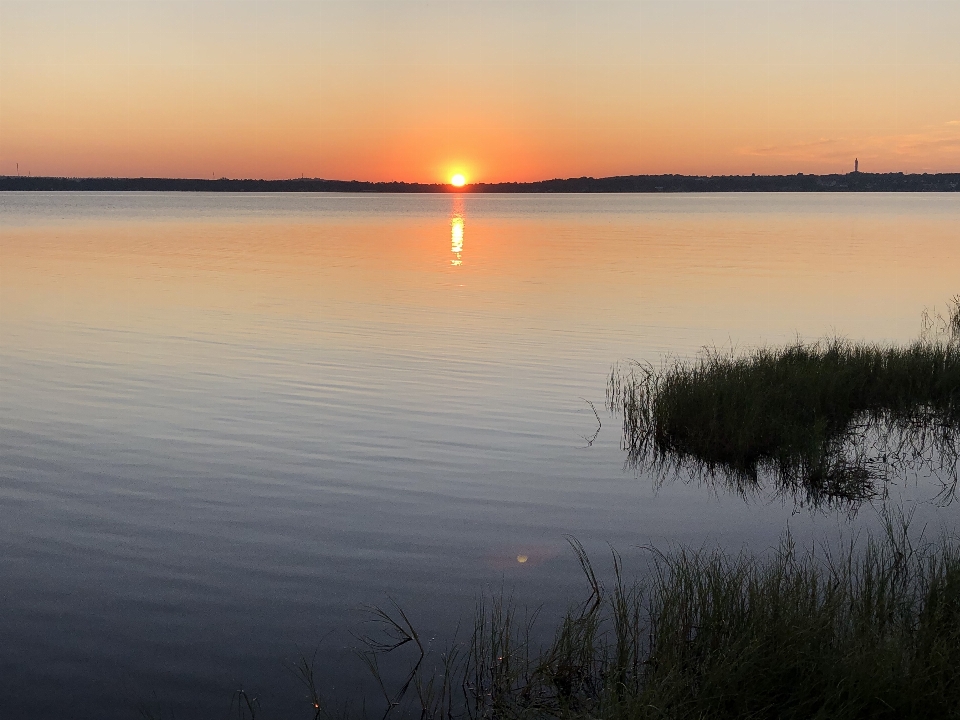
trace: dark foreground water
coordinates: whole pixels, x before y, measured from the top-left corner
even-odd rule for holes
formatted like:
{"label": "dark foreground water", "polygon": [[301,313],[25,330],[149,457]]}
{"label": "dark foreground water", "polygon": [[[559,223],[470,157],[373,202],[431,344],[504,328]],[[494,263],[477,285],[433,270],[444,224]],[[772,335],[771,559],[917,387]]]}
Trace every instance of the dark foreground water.
{"label": "dark foreground water", "polygon": [[[681,481],[660,487],[624,468],[618,421],[603,411],[606,378],[614,361],[691,355],[704,345],[744,347],[834,334],[875,341],[910,341],[919,334],[921,312],[960,292],[960,198],[956,195],[490,196],[0,194],[0,718],[135,718],[137,702],[155,699],[181,719],[222,717],[239,687],[259,695],[270,717],[309,717],[288,664],[315,650],[321,687],[340,697],[360,696],[365,676],[351,651],[363,620],[361,605],[395,598],[438,644],[471,609],[478,592],[503,588],[550,617],[583,592],[579,570],[562,536],[575,534],[602,565],[608,542],[623,552],[630,568],[642,567],[641,545],[702,544],[764,550],[788,528],[802,542],[876,526],[876,506],[849,513],[807,508],[771,492],[746,499]],[[940,487],[928,478],[914,476],[889,488],[928,535],[960,527],[959,507],[931,504]]]}

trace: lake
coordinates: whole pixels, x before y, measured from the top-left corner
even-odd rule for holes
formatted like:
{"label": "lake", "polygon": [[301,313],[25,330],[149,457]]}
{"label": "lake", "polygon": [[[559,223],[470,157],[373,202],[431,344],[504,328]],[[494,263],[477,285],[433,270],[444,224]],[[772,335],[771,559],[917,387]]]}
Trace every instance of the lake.
{"label": "lake", "polygon": [[[623,553],[628,570],[643,568],[644,545],[769,549],[787,529],[802,543],[876,528],[878,501],[851,512],[806,506],[772,491],[745,498],[691,482],[657,483],[625,466],[619,420],[603,409],[607,380],[614,362],[691,356],[704,346],[738,349],[836,335],[867,341],[909,342],[919,335],[921,314],[960,292],[960,196],[951,194],[505,195],[142,194],[0,193],[0,717],[129,719],[142,701],[156,701],[180,720],[222,716],[240,687],[260,697],[268,717],[310,717],[290,664],[315,652],[322,691],[337,698],[359,697],[369,685],[352,651],[364,629],[363,605],[397,601],[437,646],[447,641],[459,619],[468,621],[480,592],[505,592],[549,618],[583,595],[585,584],[564,536],[577,537],[607,573],[608,544]],[[960,527],[960,507],[932,502],[940,488],[928,477],[913,477],[888,488],[928,536]]]}

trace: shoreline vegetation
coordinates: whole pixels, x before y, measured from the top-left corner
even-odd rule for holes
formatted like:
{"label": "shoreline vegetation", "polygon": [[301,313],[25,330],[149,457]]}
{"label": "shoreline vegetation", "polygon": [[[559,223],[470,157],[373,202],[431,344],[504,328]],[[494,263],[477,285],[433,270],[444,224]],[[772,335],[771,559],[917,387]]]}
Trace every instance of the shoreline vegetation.
{"label": "shoreline vegetation", "polygon": [[[911,536],[910,518],[898,510],[882,510],[882,533],[800,551],[787,532],[777,548],[761,553],[646,548],[650,566],[643,580],[626,581],[620,555],[611,548],[612,582],[601,582],[580,542],[568,539],[586,578],[587,596],[558,619],[551,642],[532,641],[539,611],[521,608],[505,594],[481,597],[465,638],[438,649],[434,638],[421,637],[411,617],[397,605],[371,608],[367,634],[359,635],[357,653],[376,690],[364,700],[327,694],[310,658],[303,656],[292,670],[302,684],[304,715],[317,720],[416,718],[420,720],[673,720],[704,719],[836,720],[960,718],[960,540],[947,535],[934,542]],[[232,697],[229,716],[249,720],[271,715],[255,696],[241,689]],[[156,704],[140,706],[142,718],[158,720],[169,716]]]}
{"label": "shoreline vegetation", "polygon": [[274,180],[253,179],[99,178],[0,176],[0,191],[28,191],[243,192],[432,193],[713,193],[736,192],[955,192],[960,190],[960,173],[913,174],[852,172],[844,174],[830,174],[694,176],[672,174],[620,176],[600,178],[586,177],[524,182],[474,183],[458,188],[442,183],[371,182],[309,178]]}
{"label": "shoreline vegetation", "polygon": [[673,476],[722,485],[743,495],[760,489],[770,480],[781,494],[811,505],[854,505],[882,494],[888,480],[903,479],[910,473],[924,472],[941,481],[941,501],[954,500],[960,454],[960,295],[952,299],[947,316],[924,314],[920,339],[908,346],[884,346],[831,338],[810,344],[799,341],[782,348],[759,348],[744,354],[707,349],[691,360],[673,359],[658,365],[634,362],[615,366],[607,383],[607,408],[623,417],[623,444],[628,466],[654,474],[658,483]]}
{"label": "shoreline vegetation", "polygon": [[[586,597],[544,628],[539,610],[524,608],[503,592],[481,597],[466,631],[444,642],[419,634],[415,617],[396,604],[371,608],[355,649],[375,691],[360,698],[329,695],[306,655],[292,669],[304,688],[304,717],[325,720],[357,718],[440,720],[728,720],[835,720],[960,718],[960,538],[952,528],[936,540],[911,530],[911,515],[883,500],[878,509],[881,530],[798,549],[787,530],[777,547],[760,552],[688,547],[642,548],[648,564],[633,580],[624,577],[622,557],[611,548],[612,571],[603,582],[579,540],[567,538],[586,580]],[[956,476],[960,441],[960,296],[955,296],[946,315],[924,312],[920,339],[906,347],[857,344],[842,339],[759,350],[741,355],[706,352],[692,360],[614,370],[608,389],[608,407],[624,415],[624,449],[637,467],[688,469],[726,480],[742,493],[766,474],[812,503],[854,503],[879,496],[875,484],[919,462]],[[266,717],[257,698],[240,690],[232,698],[231,713],[239,719]],[[144,718],[166,717],[143,707]]]}
{"label": "shoreline vegetation", "polygon": [[[680,548],[667,553],[649,548],[651,566],[646,581],[625,581],[619,555],[612,551],[613,581],[609,588],[599,580],[581,544],[570,538],[590,592],[558,622],[552,643],[535,647],[530,639],[537,614],[523,614],[503,596],[479,601],[470,639],[432,656],[402,609],[373,610],[380,633],[365,637],[362,655],[382,690],[383,714],[368,706],[375,717],[503,719],[538,718],[644,719],[729,718],[960,718],[960,548],[955,537],[917,546],[909,535],[909,519],[895,511],[884,516],[884,534],[834,550],[817,547],[801,553],[786,534],[777,549],[764,556]],[[380,680],[379,659],[407,645],[414,651],[409,673],[390,688]],[[309,663],[303,662],[300,675],[312,694],[316,719],[351,716],[348,706],[335,713],[315,691]]]}

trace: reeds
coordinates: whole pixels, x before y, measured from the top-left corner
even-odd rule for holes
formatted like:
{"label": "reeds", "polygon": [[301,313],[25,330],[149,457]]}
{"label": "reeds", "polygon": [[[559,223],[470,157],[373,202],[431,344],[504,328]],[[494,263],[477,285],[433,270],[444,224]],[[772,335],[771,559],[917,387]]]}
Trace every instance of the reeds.
{"label": "reeds", "polygon": [[772,475],[781,489],[804,494],[809,501],[857,501],[876,494],[879,480],[902,472],[908,465],[920,463],[942,476],[945,488],[954,488],[960,436],[960,300],[956,298],[949,318],[936,323],[926,314],[922,339],[906,347],[859,344],[839,339],[795,344],[782,348],[762,348],[743,355],[706,350],[691,361],[674,360],[657,367],[639,362],[615,367],[608,381],[607,407],[623,416],[623,444],[630,465],[662,471],[686,471],[703,478],[723,478],[742,491],[756,486],[764,474]]}
{"label": "reeds", "polygon": [[[472,636],[464,645],[455,645],[436,666],[423,654],[417,659],[410,684],[419,690],[404,702],[388,704],[382,717],[508,719],[519,718],[960,718],[960,552],[954,539],[915,547],[902,518],[891,518],[883,537],[849,544],[843,552],[798,552],[788,536],[770,556],[681,550],[666,553],[650,550],[651,570],[645,581],[626,583],[617,553],[612,554],[614,582],[609,589],[599,580],[581,545],[571,540],[588,582],[589,596],[560,619],[552,642],[536,648],[531,639],[536,615],[522,619],[516,606],[501,596],[480,603]],[[391,633],[395,621],[384,618]]]}

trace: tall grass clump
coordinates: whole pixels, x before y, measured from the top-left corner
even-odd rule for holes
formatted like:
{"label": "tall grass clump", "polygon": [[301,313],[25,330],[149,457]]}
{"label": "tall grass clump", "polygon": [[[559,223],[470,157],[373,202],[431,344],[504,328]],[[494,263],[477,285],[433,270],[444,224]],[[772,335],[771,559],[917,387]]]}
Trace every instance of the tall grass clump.
{"label": "tall grass clump", "polygon": [[711,477],[721,476],[744,488],[755,485],[763,472],[774,474],[781,488],[804,491],[811,500],[831,499],[856,500],[875,494],[877,480],[924,458],[935,472],[945,473],[946,486],[955,486],[960,428],[960,298],[956,298],[949,319],[940,318],[939,328],[926,315],[924,337],[906,347],[854,343],[840,338],[813,343],[797,342],[784,348],[761,348],[742,355],[706,350],[691,361],[676,360],[658,366],[640,363],[615,367],[608,382],[607,407],[623,415],[623,443],[630,464],[661,469],[686,469]]}
{"label": "tall grass clump", "polygon": [[[651,552],[651,571],[646,581],[625,582],[618,555],[613,553],[614,581],[608,589],[597,577],[580,544],[573,542],[588,581],[589,596],[560,619],[552,641],[536,647],[531,640],[533,621],[502,597],[480,603],[472,636],[433,664],[421,654],[400,698],[390,694],[383,717],[509,719],[532,718],[781,718],[960,718],[960,550],[952,539],[916,548],[907,535],[906,524],[888,523],[886,536],[848,545],[843,552],[798,552],[788,536],[771,556],[680,550],[669,553]],[[390,633],[406,618],[385,619]]]}

